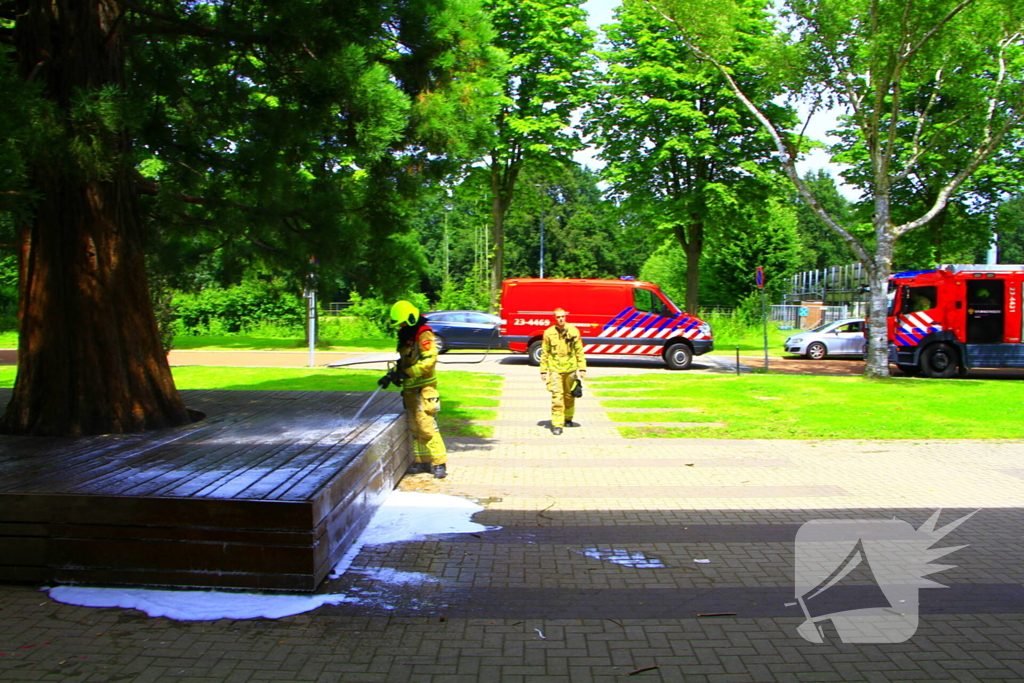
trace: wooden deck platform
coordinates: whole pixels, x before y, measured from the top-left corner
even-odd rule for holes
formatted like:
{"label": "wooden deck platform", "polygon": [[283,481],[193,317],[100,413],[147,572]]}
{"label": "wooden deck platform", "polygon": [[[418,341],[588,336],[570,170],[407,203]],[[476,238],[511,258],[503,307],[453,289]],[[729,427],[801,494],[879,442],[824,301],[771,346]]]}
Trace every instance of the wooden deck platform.
{"label": "wooden deck platform", "polygon": [[[369,394],[357,392],[184,391],[185,404],[207,417],[186,427],[131,435],[109,435],[75,439],[0,436],[0,581],[216,587],[312,591],[329,572],[412,462],[411,447],[398,393],[379,394],[355,425],[350,421]],[[11,390],[0,390],[0,405],[6,405]]]}

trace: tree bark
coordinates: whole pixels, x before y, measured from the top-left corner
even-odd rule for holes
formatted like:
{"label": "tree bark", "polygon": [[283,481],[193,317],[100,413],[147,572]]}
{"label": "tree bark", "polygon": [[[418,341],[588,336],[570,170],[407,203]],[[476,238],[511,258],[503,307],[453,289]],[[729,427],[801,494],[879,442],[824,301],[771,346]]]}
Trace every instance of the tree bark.
{"label": "tree bark", "polygon": [[[869,326],[867,337],[869,343],[864,375],[868,378],[884,378],[890,376],[888,354],[888,299],[887,294],[895,246],[895,239],[892,235],[887,211],[884,216],[876,217],[876,249],[867,265],[870,289]],[[876,203],[876,209],[880,207],[882,203]]]}
{"label": "tree bark", "polygon": [[489,309],[492,314],[497,314],[500,309],[500,298],[503,279],[504,233],[503,227],[505,214],[500,196],[494,195],[492,199],[492,215],[491,230],[492,250],[490,274],[490,294]]}
{"label": "tree bark", "polygon": [[703,220],[696,216],[688,224],[676,223],[673,228],[674,233],[678,242],[683,249],[686,256],[686,284],[684,308],[687,312],[696,315],[699,303],[699,291],[700,261],[703,251]]}
{"label": "tree bark", "polygon": [[491,189],[492,211],[491,232],[492,250],[490,274],[490,300],[489,309],[492,314],[500,313],[500,298],[504,274],[503,268],[504,254],[504,219],[513,200],[514,189],[519,170],[517,162],[511,161],[504,165],[498,161],[497,153],[492,153],[491,172]]}
{"label": "tree bark", "polygon": [[[19,227],[19,367],[13,394],[0,427],[7,434],[66,436],[140,431],[186,424],[191,419],[175,387],[161,343],[146,282],[139,203],[132,176],[129,134],[104,126],[84,111],[81,102],[105,88],[122,86],[124,59],[119,29],[124,9],[118,0],[20,0],[15,34],[21,76],[39,81],[52,109],[55,144],[36,159],[31,176],[32,189],[39,198],[33,217]],[[70,139],[89,140],[98,153],[88,160],[67,143]]]}

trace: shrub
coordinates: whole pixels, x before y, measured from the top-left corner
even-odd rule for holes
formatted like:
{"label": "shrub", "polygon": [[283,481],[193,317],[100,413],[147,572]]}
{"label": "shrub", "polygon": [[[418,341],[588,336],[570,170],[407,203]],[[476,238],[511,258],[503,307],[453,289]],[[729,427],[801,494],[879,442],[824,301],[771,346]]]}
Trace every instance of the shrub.
{"label": "shrub", "polygon": [[487,310],[489,305],[488,296],[489,298],[488,284],[477,279],[468,278],[457,287],[451,282],[448,287],[442,289],[440,296],[434,308],[438,310]]}
{"label": "shrub", "polygon": [[[393,329],[391,323],[390,310],[395,301],[385,301],[379,297],[362,297],[353,291],[351,298],[353,305],[347,309],[348,313],[359,318],[374,329],[380,334],[388,336],[392,335]],[[429,304],[424,294],[417,293],[403,296],[423,313],[429,310]]]}
{"label": "shrub", "polygon": [[177,327],[180,334],[225,334],[247,332],[268,324],[293,330],[301,330],[305,321],[306,301],[294,287],[279,279],[270,280],[250,279],[237,286],[226,288],[208,288],[194,294],[179,292],[174,295],[173,305],[178,315]]}
{"label": "shrub", "polygon": [[0,257],[0,332],[16,331],[18,326],[17,316],[18,302],[18,269],[17,258],[12,255]]}
{"label": "shrub", "polygon": [[342,341],[368,339],[385,339],[391,336],[390,329],[386,332],[378,325],[362,318],[354,316],[322,316],[319,320],[319,337],[322,343],[327,343],[331,341]]}

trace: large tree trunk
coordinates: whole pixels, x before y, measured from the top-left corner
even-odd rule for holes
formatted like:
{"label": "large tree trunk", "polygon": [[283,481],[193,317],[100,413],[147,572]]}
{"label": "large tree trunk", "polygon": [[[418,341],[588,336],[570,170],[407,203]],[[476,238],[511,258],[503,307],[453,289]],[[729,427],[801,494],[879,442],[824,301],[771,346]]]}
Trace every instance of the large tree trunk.
{"label": "large tree trunk", "polygon": [[492,254],[490,273],[490,312],[496,314],[500,312],[500,297],[504,274],[503,268],[504,254],[504,220],[513,200],[515,183],[520,169],[512,162],[503,167],[499,161],[496,153],[492,153],[491,178],[492,219],[491,226]]}
{"label": "large tree trunk", "polygon": [[889,377],[888,320],[888,287],[895,245],[895,239],[887,228],[888,220],[882,225],[876,227],[877,243],[871,262],[865,264],[868,269],[870,292],[868,343],[868,354],[863,375],[868,378],[880,378]]}
{"label": "large tree trunk", "polygon": [[683,248],[686,256],[686,286],[684,307],[687,312],[696,315],[698,310],[699,300],[699,290],[700,262],[703,250],[703,221],[695,216],[687,225],[675,224],[674,230],[677,240]]}
{"label": "large tree trunk", "polygon": [[[186,424],[191,419],[175,388],[160,340],[146,283],[139,205],[132,178],[129,136],[122,130],[106,129],[79,104],[102,88],[121,87],[124,58],[118,29],[123,8],[117,0],[23,0],[18,3],[17,48],[22,76],[39,81],[52,108],[57,142],[32,168],[32,188],[39,198],[34,216],[20,227],[19,367],[13,395],[0,426],[4,433],[65,436],[136,431]],[[71,139],[85,140],[90,135],[96,156],[87,160],[67,143]]]}
{"label": "large tree trunk", "polygon": [[500,298],[503,279],[504,237],[504,232],[503,228],[505,213],[500,196],[496,195],[492,199],[492,218],[491,229],[492,251],[490,274],[490,294],[489,309],[491,313],[496,314],[500,312]]}

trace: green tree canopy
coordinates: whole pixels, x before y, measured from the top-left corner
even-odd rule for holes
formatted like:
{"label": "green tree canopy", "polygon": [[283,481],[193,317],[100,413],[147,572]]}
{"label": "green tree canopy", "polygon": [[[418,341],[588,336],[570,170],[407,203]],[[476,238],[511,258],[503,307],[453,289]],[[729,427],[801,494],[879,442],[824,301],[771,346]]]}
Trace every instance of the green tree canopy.
{"label": "green tree canopy", "polygon": [[504,62],[486,15],[475,0],[417,0],[386,2],[363,0],[246,0],[228,3],[199,3],[186,0],[83,0],[71,4],[33,0],[0,0],[2,55],[0,85],[11,88],[17,112],[3,114],[26,144],[0,146],[4,160],[11,159],[0,208],[15,215],[21,249],[19,374],[2,426],[7,432],[61,434],[130,431],[186,422],[189,418],[176,393],[156,334],[143,265],[143,245],[180,235],[214,234],[212,246],[245,242],[292,273],[306,273],[315,254],[322,269],[342,271],[363,284],[387,287],[407,252],[398,236],[405,230],[424,178],[450,171],[460,156],[474,156],[490,134]]}
{"label": "green tree canopy", "polygon": [[[856,260],[854,255],[837,234],[828,227],[807,203],[802,201],[794,190],[791,200],[795,207],[799,230],[803,247],[800,262],[800,270],[815,270],[836,265],[846,265]],[[835,179],[827,170],[819,169],[805,174],[804,181],[827,212],[842,225],[853,226],[857,223],[852,203],[838,191]]]}
{"label": "green tree canopy", "polygon": [[493,252],[491,267],[491,307],[495,310],[503,278],[505,241],[504,219],[514,201],[519,174],[527,163],[537,166],[568,163],[572,153],[583,147],[579,135],[571,126],[573,113],[588,101],[594,61],[592,54],[594,32],[588,28],[581,0],[488,0],[493,23],[498,32],[495,44],[509,54],[509,67],[501,110],[496,120],[487,161],[489,172],[489,195],[491,203],[491,241]]}
{"label": "green tree canopy", "polygon": [[[604,172],[613,196],[651,228],[673,234],[687,254],[686,309],[696,311],[699,301],[700,263],[706,242],[719,236],[724,241],[738,228],[728,219],[716,222],[715,218],[736,215],[728,207],[762,204],[773,194],[778,183],[769,168],[777,165],[771,140],[755,118],[742,107],[710,66],[696,57],[679,32],[644,0],[627,0],[617,14],[618,23],[607,28],[608,47],[601,54],[609,65],[601,84],[601,94],[584,119],[600,150],[599,157],[608,162]],[[790,115],[773,101],[781,90],[752,59],[762,32],[769,30],[764,3],[751,3],[734,18],[746,29],[745,40],[730,57],[730,69],[760,106],[782,121]]]}
{"label": "green tree canopy", "polygon": [[[1013,0],[788,0],[781,5],[782,17],[772,49],[763,53],[764,64],[772,66],[811,107],[834,107],[843,112],[833,157],[853,166],[845,178],[862,190],[872,231],[865,240],[829,213],[795,170],[802,142],[793,129],[755,102],[728,62],[746,36],[730,18],[742,5],[734,0],[651,0],[663,11],[666,21],[681,31],[690,47],[715,66],[736,96],[772,135],[778,156],[802,198],[867,267],[871,283],[871,317],[881,321],[887,314],[886,291],[898,240],[934,220],[989,160],[1006,154],[1019,159],[1019,144],[1006,144],[1024,118],[1024,6]],[[872,325],[867,376],[888,376],[887,332],[883,325]],[[915,179],[920,184],[918,212],[893,212],[901,192]],[[1013,166],[1012,159],[1000,159],[1002,166]]]}

